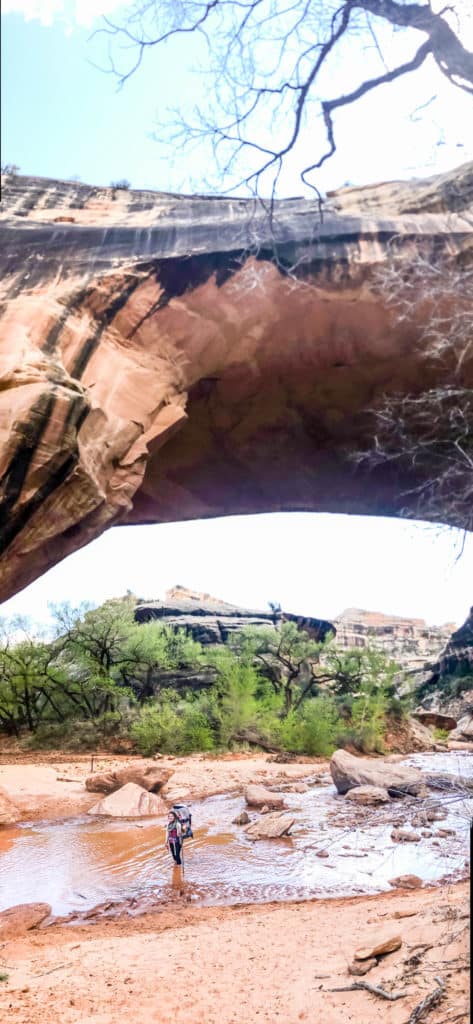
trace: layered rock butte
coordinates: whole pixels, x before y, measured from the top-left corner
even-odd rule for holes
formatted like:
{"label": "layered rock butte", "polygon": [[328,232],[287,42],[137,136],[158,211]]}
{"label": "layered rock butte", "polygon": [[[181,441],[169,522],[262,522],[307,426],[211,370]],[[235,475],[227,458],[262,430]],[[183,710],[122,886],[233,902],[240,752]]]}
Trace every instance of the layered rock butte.
{"label": "layered rock butte", "polygon": [[[385,464],[368,474],[355,466],[349,455],[369,440],[369,410],[385,392],[415,393],[441,382],[446,369],[428,355],[421,322],[398,322],[373,284],[373,274],[393,251],[408,263],[418,251],[434,262],[442,253],[463,262],[473,255],[473,164],[428,180],[344,189],[327,197],[322,221],[317,203],[299,199],[277,203],[273,228],[264,210],[251,201],[117,190],[37,178],[11,177],[3,181],[0,245],[1,281],[0,360],[0,470],[2,493],[0,520],[0,599],[6,599],[69,553],[90,541],[110,526],[284,510],[400,515],[404,502],[403,492],[417,483],[415,468]],[[463,361],[460,384],[472,385],[473,362]]]}

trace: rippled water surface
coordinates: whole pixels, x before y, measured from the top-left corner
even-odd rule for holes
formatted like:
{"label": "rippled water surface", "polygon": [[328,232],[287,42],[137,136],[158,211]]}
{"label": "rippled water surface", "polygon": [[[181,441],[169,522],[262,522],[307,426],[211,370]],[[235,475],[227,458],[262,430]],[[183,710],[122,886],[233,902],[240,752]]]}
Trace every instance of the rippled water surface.
{"label": "rippled water surface", "polygon": [[[0,830],[0,909],[21,902],[48,901],[55,914],[86,910],[105,901],[147,896],[160,900],[179,893],[198,903],[240,903],[368,893],[389,889],[389,878],[412,872],[431,882],[464,869],[473,803],[460,795],[430,793],[428,800],[400,800],[382,809],[356,810],[328,784],[311,786],[306,794],[284,793],[287,809],[294,809],[295,824],[290,838],[253,842],[231,821],[244,807],[244,797],[231,795],[216,796],[193,804],[194,838],[185,843],[184,883],[165,848],[163,820],[148,819],[121,821],[86,816],[65,821],[28,824]],[[444,827],[456,830],[453,836],[436,840],[434,834],[418,843],[398,844],[391,841],[392,818],[402,818],[407,824],[420,808],[440,803],[448,817],[431,825],[432,832]],[[414,755],[405,762],[432,771],[446,771],[473,778],[472,754],[452,754]],[[324,849],[330,856],[320,859],[315,853]]]}

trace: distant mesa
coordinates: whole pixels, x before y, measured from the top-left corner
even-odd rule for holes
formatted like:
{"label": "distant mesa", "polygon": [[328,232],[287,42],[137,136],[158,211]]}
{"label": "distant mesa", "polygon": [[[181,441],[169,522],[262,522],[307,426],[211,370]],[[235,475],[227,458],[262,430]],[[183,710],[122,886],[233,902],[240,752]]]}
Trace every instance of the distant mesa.
{"label": "distant mesa", "polygon": [[313,617],[306,617],[288,612],[270,609],[266,611],[244,608],[229,603],[205,593],[200,593],[181,586],[175,586],[166,592],[164,601],[139,602],[135,610],[135,619],[141,623],[157,620],[174,628],[184,629],[195,640],[205,645],[212,645],[226,643],[230,637],[248,626],[259,628],[275,626],[282,621],[293,621],[316,641],[321,642],[331,633],[336,634],[336,627],[329,621]]}

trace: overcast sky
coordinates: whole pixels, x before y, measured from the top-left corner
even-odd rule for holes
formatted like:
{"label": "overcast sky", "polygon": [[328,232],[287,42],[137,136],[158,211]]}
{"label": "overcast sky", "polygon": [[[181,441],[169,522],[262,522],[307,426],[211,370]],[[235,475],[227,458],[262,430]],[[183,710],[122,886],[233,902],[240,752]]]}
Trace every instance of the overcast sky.
{"label": "overcast sky", "polygon": [[[2,614],[24,613],[44,620],[49,600],[97,601],[130,590],[142,597],[160,597],[168,586],[180,583],[247,606],[265,607],[269,600],[278,600],[286,610],[330,618],[350,606],[424,618],[429,622],[463,621],[473,600],[473,538],[469,535],[459,560],[460,534],[399,521],[331,515],[279,514],[271,516],[235,517],[213,521],[115,529],[67,559],[2,607]],[[127,177],[133,187],[175,190],[202,186],[205,159],[192,161],[192,175],[184,162],[171,162],[151,136],[159,114],[168,103],[185,102],[190,90],[203,87],[186,77],[186,42],[158,54],[150,53],[139,73],[118,92],[114,78],[97,69],[91,62],[106,63],[101,38],[89,41],[100,11],[117,14],[115,0],[3,0],[2,162],[19,164],[22,173],[62,178],[75,176],[96,185]],[[472,101],[427,66],[414,87],[412,78],[383,90],[337,116],[338,152],[325,166],[318,184],[324,189],[379,180],[432,174],[473,158]],[[473,48],[473,20],[464,19],[464,42]],[[290,194],[301,194],[300,181],[287,181]],[[463,0],[463,13],[471,13],[470,0]],[[421,115],[417,107],[427,104]]]}

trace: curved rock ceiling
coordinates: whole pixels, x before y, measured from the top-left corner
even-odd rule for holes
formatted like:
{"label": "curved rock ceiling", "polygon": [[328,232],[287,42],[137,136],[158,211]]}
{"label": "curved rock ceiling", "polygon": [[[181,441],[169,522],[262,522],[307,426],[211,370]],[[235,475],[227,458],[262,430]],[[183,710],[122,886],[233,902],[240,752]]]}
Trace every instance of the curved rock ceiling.
{"label": "curved rock ceiling", "polygon": [[[473,164],[448,174],[423,181],[344,189],[329,196],[322,221],[317,204],[299,198],[278,203],[272,230],[264,210],[250,201],[95,188],[75,183],[23,177],[4,178],[1,222],[0,443],[2,502],[0,509],[0,599],[6,599],[65,556],[116,524],[167,522],[232,514],[293,510],[400,515],[404,502],[402,491],[416,483],[415,472],[387,464],[368,474],[355,466],[349,455],[369,440],[370,420],[367,412],[385,392],[411,393],[440,383],[445,369],[430,358],[421,339],[423,325],[414,319],[399,324],[372,284],[373,274],[393,250],[408,263],[419,250],[434,262],[443,253],[462,260],[473,255]],[[473,367],[464,361],[462,382],[472,387]]]}

